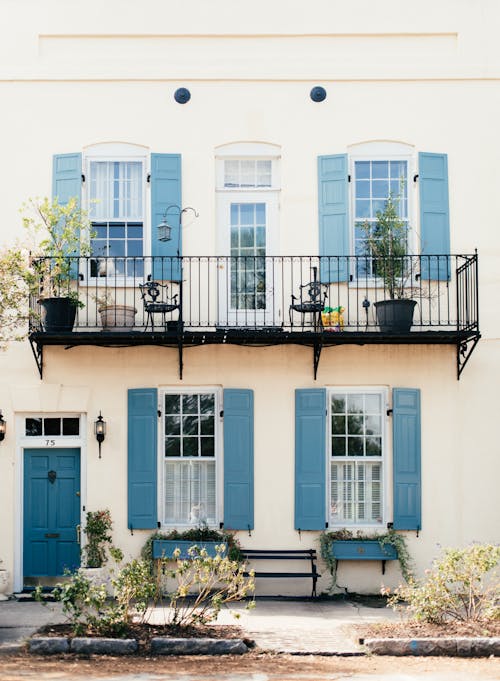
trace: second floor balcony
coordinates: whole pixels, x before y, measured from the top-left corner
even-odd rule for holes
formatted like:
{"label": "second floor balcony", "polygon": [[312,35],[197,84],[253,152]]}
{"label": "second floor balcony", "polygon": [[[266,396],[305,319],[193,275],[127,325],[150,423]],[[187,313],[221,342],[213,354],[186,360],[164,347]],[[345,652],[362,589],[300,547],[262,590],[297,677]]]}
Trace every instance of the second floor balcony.
{"label": "second floor balcony", "polygon": [[[52,320],[50,306],[45,294],[47,280],[50,276],[51,261],[34,262],[35,275],[40,270],[38,289],[32,295],[30,337],[41,370],[43,345],[113,345],[170,345],[178,347],[182,364],[182,346],[213,343],[258,344],[299,344],[313,346],[316,372],[321,347],[329,345],[384,343],[420,344],[425,343],[451,344],[457,346],[457,368],[460,373],[479,337],[477,254],[468,255],[410,256],[374,260],[367,256],[263,256],[117,257],[70,257],[72,278],[59,284],[58,297],[79,301],[79,307],[70,304],[69,319]],[[405,307],[405,319],[400,318],[400,307]]]}

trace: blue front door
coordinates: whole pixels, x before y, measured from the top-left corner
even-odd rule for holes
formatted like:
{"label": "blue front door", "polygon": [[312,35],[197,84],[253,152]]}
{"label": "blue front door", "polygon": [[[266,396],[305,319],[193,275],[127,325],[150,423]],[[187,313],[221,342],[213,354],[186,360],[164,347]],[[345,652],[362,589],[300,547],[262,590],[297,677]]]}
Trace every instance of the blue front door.
{"label": "blue front door", "polygon": [[24,578],[39,577],[57,577],[64,574],[65,569],[74,570],[80,565],[80,546],[78,542],[77,527],[80,522],[80,451],[77,447],[65,449],[26,449],[24,453]]}

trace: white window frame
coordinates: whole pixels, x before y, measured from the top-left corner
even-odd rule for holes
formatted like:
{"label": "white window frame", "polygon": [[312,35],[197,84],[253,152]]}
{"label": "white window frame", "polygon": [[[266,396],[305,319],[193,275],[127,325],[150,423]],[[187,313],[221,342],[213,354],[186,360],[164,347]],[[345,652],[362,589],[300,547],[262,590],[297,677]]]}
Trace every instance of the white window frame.
{"label": "white window frame", "polygon": [[[147,259],[151,254],[151,212],[148,189],[150,185],[147,181],[150,171],[150,154],[148,149],[144,146],[127,143],[104,143],[87,146],[83,152],[82,167],[86,179],[82,191],[82,204],[89,212],[90,192],[90,165],[92,161],[125,162],[142,162],[142,193],[143,215],[143,257],[146,259],[144,263],[144,280],[150,273],[151,266],[146,267]],[[89,272],[81,270],[85,282],[93,287],[110,287],[106,277],[90,277]],[[138,283],[134,278],[125,276],[112,276],[112,286],[134,286]]]}
{"label": "white window frame", "polygon": [[[355,170],[355,161],[407,161],[408,226],[408,252],[417,254],[419,252],[417,223],[418,195],[416,184],[413,179],[417,172],[417,155],[414,147],[405,143],[386,141],[374,141],[357,144],[348,147],[348,172],[351,179],[349,183],[349,253],[355,256],[355,224],[356,220],[355,213],[355,187],[356,183]],[[367,279],[363,277],[363,281],[369,287],[375,287],[381,283],[377,278],[373,277]],[[357,286],[355,267],[355,258],[351,263],[352,286]]]}
{"label": "white window frame", "polygon": [[223,518],[223,431],[222,406],[223,392],[221,386],[191,386],[189,387],[163,387],[158,390],[158,409],[161,416],[158,432],[158,518],[160,518],[161,527],[167,530],[179,529],[183,530],[198,526],[190,523],[182,524],[165,521],[165,477],[164,464],[166,460],[178,461],[182,459],[171,457],[165,457],[164,451],[165,431],[165,395],[170,394],[178,395],[193,394],[215,394],[215,435],[214,439],[215,457],[185,457],[186,460],[215,461],[215,478],[216,482],[215,497],[216,518],[214,523],[208,526],[218,530]]}
{"label": "white window frame", "polygon": [[[390,475],[390,466],[392,459],[389,448],[389,422],[387,414],[389,407],[389,390],[387,386],[330,386],[326,387],[327,395],[327,453],[326,479],[327,491],[326,495],[327,513],[327,518],[330,529],[349,528],[362,531],[372,531],[386,528],[388,520],[392,517],[389,506],[390,497],[389,493]],[[331,474],[332,452],[332,423],[331,396],[337,392],[343,392],[351,394],[359,394],[376,393],[382,396],[382,454],[381,460],[382,472],[382,497],[381,501],[382,513],[382,519],[380,523],[349,523],[345,521],[334,522],[331,515]],[[368,457],[346,457],[339,457],[334,461],[359,461],[367,463],[374,462],[376,458]]]}
{"label": "white window frame", "polygon": [[[239,142],[220,146],[216,150],[216,160],[215,174],[216,182],[217,226],[216,242],[218,255],[230,258],[230,232],[227,228],[227,218],[231,203],[266,203],[266,258],[279,254],[280,234],[279,228],[280,168],[281,151],[279,146],[273,144],[258,142]],[[283,311],[273,308],[281,299],[279,291],[279,281],[276,271],[274,280],[265,287],[274,293],[268,296],[265,310],[232,309],[229,304],[230,300],[230,291],[225,284],[227,277],[222,266],[219,274],[221,283],[219,289],[221,293],[219,303],[220,308],[219,315],[221,323],[235,326],[276,324]],[[224,187],[226,160],[257,160],[271,161],[271,185],[267,187]]]}

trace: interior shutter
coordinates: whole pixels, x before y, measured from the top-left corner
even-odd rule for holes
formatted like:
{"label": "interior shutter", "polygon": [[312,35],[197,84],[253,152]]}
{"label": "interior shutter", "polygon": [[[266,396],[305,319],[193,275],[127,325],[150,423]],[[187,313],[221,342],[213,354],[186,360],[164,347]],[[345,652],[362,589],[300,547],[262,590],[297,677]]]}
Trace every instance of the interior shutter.
{"label": "interior shutter", "polygon": [[323,156],[318,157],[318,188],[319,210],[319,254],[321,258],[320,274],[322,283],[349,281],[349,227],[348,194],[348,158],[346,154],[339,155]]}
{"label": "interior shutter", "polygon": [[[66,205],[71,197],[76,197],[80,205],[81,201],[82,169],[82,153],[70,153],[66,154],[54,155],[53,160],[53,170],[52,197],[58,199],[59,204]],[[71,264],[71,278],[76,279],[78,275],[78,261],[74,260]],[[80,256],[79,251],[67,254],[71,256]]]}
{"label": "interior shutter", "polygon": [[157,527],[157,481],[158,455],[157,430],[158,412],[157,390],[152,388],[146,389],[132,389],[128,391],[128,525],[130,529],[153,529]]}
{"label": "interior shutter", "polygon": [[297,389],[295,395],[295,530],[321,530],[325,528],[326,488],[326,389]]}
{"label": "interior shutter", "polygon": [[[180,281],[181,277],[181,265],[177,257],[182,255],[182,232],[180,228],[181,192],[181,156],[177,154],[164,154],[152,153],[151,158],[151,253],[152,257],[169,256],[162,260],[153,261],[152,275],[155,280]],[[166,216],[168,224],[173,228],[171,240],[167,242],[158,241],[157,229],[169,207],[171,207]]]}
{"label": "interior shutter", "polygon": [[242,530],[253,529],[254,525],[254,404],[253,391],[245,389],[227,389],[223,391],[224,407],[224,525],[227,529]]}
{"label": "interior shutter", "polygon": [[394,529],[405,530],[421,530],[421,428],[420,405],[420,390],[412,389],[394,388],[393,393],[393,465]]}
{"label": "interior shutter", "polygon": [[448,166],[446,154],[426,153],[419,153],[420,220],[422,265],[421,270],[423,280],[450,280],[450,264],[449,260],[450,246],[449,198],[448,183]]}

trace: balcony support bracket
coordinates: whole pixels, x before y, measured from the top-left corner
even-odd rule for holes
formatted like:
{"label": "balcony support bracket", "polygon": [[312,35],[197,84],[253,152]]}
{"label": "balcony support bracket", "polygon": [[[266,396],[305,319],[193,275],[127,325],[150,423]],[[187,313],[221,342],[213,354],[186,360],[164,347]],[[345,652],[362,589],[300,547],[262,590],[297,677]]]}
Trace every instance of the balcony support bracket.
{"label": "balcony support bracket", "polygon": [[178,336],[178,346],[179,368],[179,377],[181,381],[183,378],[183,337],[181,332]]}
{"label": "balcony support bracket", "polygon": [[466,365],[480,338],[480,334],[464,340],[459,340],[457,343],[457,380],[461,380],[460,379],[462,372]]}
{"label": "balcony support bracket", "polygon": [[314,380],[318,379],[317,378],[317,372],[323,344],[321,340],[314,341],[313,352],[313,362],[314,376]]}
{"label": "balcony support bracket", "polygon": [[34,341],[30,338],[29,340],[30,344],[35,360],[39,373],[41,381],[43,378],[43,344],[40,344]]}

